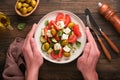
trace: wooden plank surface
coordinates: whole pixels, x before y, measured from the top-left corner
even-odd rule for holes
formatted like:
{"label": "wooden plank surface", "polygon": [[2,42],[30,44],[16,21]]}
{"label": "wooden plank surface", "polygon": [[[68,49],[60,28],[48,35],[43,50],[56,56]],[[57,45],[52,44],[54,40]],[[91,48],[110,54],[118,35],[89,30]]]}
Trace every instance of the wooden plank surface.
{"label": "wooden plank surface", "polygon": [[[96,20],[96,21],[102,28],[105,32],[118,47],[120,50],[120,36],[115,30],[112,25],[101,16],[98,12],[98,7],[97,5],[99,1],[104,3],[108,3],[111,7],[113,9],[116,11],[118,16],[120,16],[120,0],[40,0],[40,3],[37,9],[31,16],[24,18],[21,17],[17,15],[14,9],[14,7],[16,0],[1,0],[0,3],[0,12],[3,12],[9,16],[11,21],[11,25],[14,27],[14,31],[12,31],[0,32],[0,80],[2,80],[2,72],[4,68],[4,67],[6,52],[11,42],[17,37],[21,37],[25,38],[25,37],[31,28],[32,24],[34,23],[38,23],[38,22],[43,16],[49,12],[56,10],[61,10],[61,9],[70,11],[74,13],[82,19],[85,24],[85,16],[84,11],[87,7],[88,8],[91,10],[92,14]],[[51,63],[45,60],[43,65],[40,70],[39,79],[42,80],[83,80],[83,78],[81,74],[77,69],[76,64],[77,59],[72,62],[67,64],[60,65]],[[101,52],[101,55],[98,62],[97,66],[97,70],[99,77],[100,80],[120,80],[120,56],[116,55],[116,53],[112,51],[110,47],[106,42],[103,38],[105,44],[111,53],[112,57],[112,61],[110,62],[108,62],[104,55],[99,43],[98,46]],[[23,22],[27,23],[27,24],[24,30],[20,31],[16,29],[17,24]],[[96,42],[98,43],[97,39]]]}

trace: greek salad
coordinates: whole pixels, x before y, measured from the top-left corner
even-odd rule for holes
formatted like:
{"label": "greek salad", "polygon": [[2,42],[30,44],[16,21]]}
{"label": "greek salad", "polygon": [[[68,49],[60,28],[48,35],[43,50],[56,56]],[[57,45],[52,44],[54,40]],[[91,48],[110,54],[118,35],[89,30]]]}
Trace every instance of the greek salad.
{"label": "greek salad", "polygon": [[43,50],[41,51],[47,52],[45,53],[51,57],[51,58],[55,60],[60,59],[63,57],[65,57],[69,58],[76,49],[80,48],[81,44],[81,42],[77,39],[81,38],[82,34],[81,34],[79,25],[72,21],[71,17],[68,15],[70,14],[58,13],[55,19],[56,20],[46,20],[45,22],[45,26],[46,27],[42,28],[40,37],[40,41],[42,44],[41,49]]}

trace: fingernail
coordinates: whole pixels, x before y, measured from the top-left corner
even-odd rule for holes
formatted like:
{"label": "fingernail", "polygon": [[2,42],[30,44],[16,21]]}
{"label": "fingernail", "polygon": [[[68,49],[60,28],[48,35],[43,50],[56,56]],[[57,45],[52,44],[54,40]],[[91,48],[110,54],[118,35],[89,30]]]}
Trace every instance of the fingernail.
{"label": "fingernail", "polygon": [[36,25],[36,23],[32,24],[35,25]]}

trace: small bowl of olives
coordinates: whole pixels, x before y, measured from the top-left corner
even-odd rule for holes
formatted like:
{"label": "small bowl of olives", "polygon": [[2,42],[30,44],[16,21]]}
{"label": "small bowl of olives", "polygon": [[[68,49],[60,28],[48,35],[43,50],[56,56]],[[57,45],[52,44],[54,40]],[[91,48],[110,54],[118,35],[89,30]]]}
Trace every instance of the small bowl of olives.
{"label": "small bowl of olives", "polygon": [[21,16],[24,17],[26,17],[32,14],[36,9],[39,3],[39,0],[19,0],[16,2],[15,9],[16,13]]}

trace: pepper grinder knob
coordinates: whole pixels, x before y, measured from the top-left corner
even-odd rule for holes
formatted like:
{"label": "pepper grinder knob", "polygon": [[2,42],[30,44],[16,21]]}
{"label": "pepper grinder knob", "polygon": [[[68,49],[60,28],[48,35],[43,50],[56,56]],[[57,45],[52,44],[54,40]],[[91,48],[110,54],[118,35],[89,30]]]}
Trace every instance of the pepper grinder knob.
{"label": "pepper grinder knob", "polygon": [[98,3],[99,9],[98,10],[100,14],[104,16],[106,19],[106,20],[110,21],[115,28],[118,33],[120,34],[120,19],[116,14],[116,13],[113,9],[112,10],[108,4],[103,4],[100,2]]}

